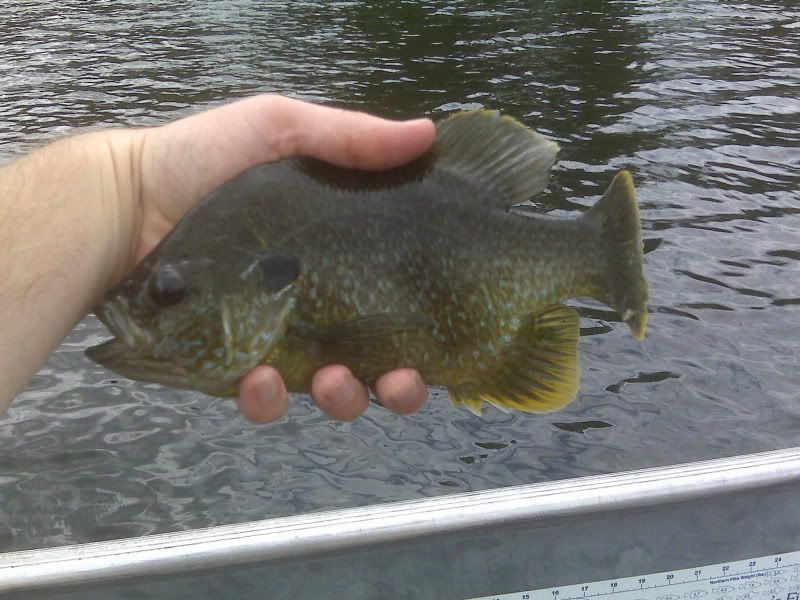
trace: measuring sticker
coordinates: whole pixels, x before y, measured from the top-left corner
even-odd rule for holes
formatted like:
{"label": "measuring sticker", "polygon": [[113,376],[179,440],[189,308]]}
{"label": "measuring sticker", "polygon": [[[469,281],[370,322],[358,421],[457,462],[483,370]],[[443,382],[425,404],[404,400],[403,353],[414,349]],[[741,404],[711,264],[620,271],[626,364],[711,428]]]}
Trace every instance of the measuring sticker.
{"label": "measuring sticker", "polygon": [[729,562],[623,578],[475,598],[470,600],[574,600],[608,597],[613,600],[800,600],[800,551]]}

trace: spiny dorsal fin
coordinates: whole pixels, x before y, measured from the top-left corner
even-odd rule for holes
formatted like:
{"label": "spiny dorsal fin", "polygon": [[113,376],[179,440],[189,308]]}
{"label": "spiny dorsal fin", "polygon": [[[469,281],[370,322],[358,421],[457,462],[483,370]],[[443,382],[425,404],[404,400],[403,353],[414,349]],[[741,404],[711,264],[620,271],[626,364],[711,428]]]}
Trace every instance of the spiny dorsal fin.
{"label": "spiny dorsal fin", "polygon": [[578,390],[579,376],[577,345],[579,334],[579,316],[573,308],[555,304],[529,317],[522,325],[509,345],[501,351],[498,368],[487,374],[477,381],[449,388],[450,398],[455,405],[463,404],[472,412],[480,416],[482,403],[487,402],[503,409],[513,409],[529,412],[549,412],[563,407],[574,398]]}
{"label": "spiny dorsal fin", "polygon": [[436,157],[435,167],[447,171],[477,179],[479,183],[490,187],[498,193],[498,201],[502,207],[510,207],[521,203],[544,190],[547,185],[549,173],[554,163],[559,148],[557,144],[509,116],[502,116],[496,111],[474,110],[459,113],[438,122],[434,150]]}

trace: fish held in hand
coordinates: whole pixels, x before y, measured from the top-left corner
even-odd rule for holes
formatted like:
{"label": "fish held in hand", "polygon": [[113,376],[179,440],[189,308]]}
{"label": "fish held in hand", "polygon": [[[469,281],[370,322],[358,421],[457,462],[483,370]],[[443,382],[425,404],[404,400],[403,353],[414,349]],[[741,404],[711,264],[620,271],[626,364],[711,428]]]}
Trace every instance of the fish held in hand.
{"label": "fish held in hand", "polygon": [[502,408],[539,412],[556,410],[572,400],[578,389],[579,314],[561,301],[578,296],[594,297],[616,310],[638,340],[646,331],[648,286],[643,273],[640,219],[631,176],[626,170],[618,173],[599,202],[578,218],[514,214],[510,209],[544,190],[559,146],[509,117],[483,110],[461,113],[439,122],[433,149],[409,165],[388,171],[368,172],[338,168],[309,159],[292,159],[257,166],[228,181],[188,213],[178,225],[94,311],[116,337],[86,351],[89,357],[126,377],[219,395],[236,395],[238,380],[257,364],[270,364],[280,371],[290,391],[308,392],[314,372],[325,365],[342,364],[368,384],[395,367],[417,368],[428,384],[446,386],[453,401],[479,414],[484,401]]}

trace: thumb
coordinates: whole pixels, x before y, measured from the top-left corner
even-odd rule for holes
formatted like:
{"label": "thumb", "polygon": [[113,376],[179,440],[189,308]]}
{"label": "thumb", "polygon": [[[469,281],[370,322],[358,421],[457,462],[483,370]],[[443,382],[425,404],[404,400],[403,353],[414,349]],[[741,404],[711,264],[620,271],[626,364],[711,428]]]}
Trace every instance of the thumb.
{"label": "thumb", "polygon": [[298,155],[309,156],[344,167],[364,169],[384,169],[401,165],[417,157],[430,147],[435,135],[435,127],[429,119],[397,122],[362,113],[323,106],[275,95],[263,95],[249,98],[196,114],[150,131],[144,163],[148,177],[144,178],[143,193],[144,200],[155,200],[164,205],[157,207],[168,221],[176,222],[192,205],[227,180],[255,165]]}

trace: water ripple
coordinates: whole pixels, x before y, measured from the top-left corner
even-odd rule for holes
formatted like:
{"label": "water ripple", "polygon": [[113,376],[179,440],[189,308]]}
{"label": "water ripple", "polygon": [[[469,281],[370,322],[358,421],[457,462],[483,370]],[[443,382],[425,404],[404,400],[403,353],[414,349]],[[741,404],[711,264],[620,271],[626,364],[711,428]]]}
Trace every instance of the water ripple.
{"label": "water ripple", "polygon": [[553,415],[505,414],[489,409],[484,420],[452,407],[441,389],[419,413],[403,418],[374,407],[353,424],[329,423],[303,395],[295,398],[288,418],[267,428],[244,423],[229,401],[120,379],[83,358],[83,348],[98,343],[106,333],[92,316],[77,326],[0,423],[0,550],[21,549],[201,527],[318,510],[430,496],[800,445],[800,405],[797,401],[800,348],[800,129],[800,9],[786,2],[652,1],[606,3],[602,11],[589,11],[579,2],[545,3],[535,12],[522,0],[509,0],[485,11],[464,0],[364,2],[152,2],[145,14],[136,1],[106,2],[8,0],[0,26],[0,160],[6,160],[48,139],[90,126],[155,124],[197,108],[260,92],[276,92],[403,117],[481,107],[502,109],[560,141],[562,149],[550,188],[527,209],[574,215],[596,202],[617,168],[632,169],[642,207],[652,296],[650,329],[645,344],[635,344],[614,312],[587,299],[574,302],[581,314],[582,391],[572,405]]}

